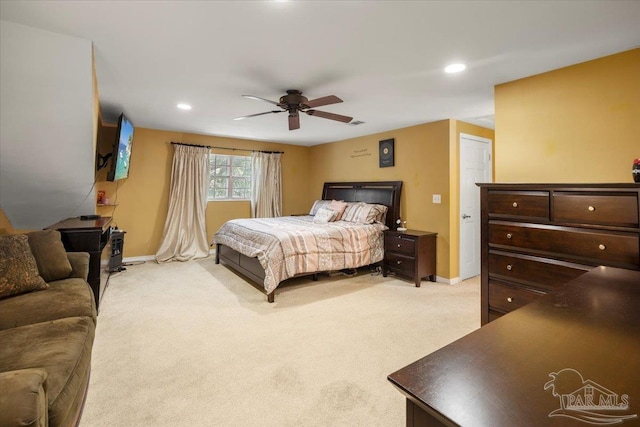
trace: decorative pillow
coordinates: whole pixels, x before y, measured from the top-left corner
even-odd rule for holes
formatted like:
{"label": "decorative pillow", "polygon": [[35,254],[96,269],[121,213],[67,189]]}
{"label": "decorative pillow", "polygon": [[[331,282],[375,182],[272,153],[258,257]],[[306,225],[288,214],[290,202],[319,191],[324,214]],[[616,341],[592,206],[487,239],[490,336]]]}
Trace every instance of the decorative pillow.
{"label": "decorative pillow", "polygon": [[12,295],[29,292],[34,290],[45,289],[48,287],[47,283],[39,276],[36,262],[29,248],[28,239],[26,235],[6,235],[0,237],[0,298]]}
{"label": "decorative pillow", "polygon": [[320,208],[329,208],[329,206],[331,202],[330,200],[316,200],[313,205],[310,211],[309,215],[315,215]]}
{"label": "decorative pillow", "polygon": [[386,216],[388,211],[388,207],[384,205],[381,205],[377,204],[373,206],[375,206],[379,213],[378,217],[376,217],[376,222],[378,222],[382,224],[386,224]]}
{"label": "decorative pillow", "polygon": [[383,205],[373,204],[368,204],[363,202],[349,203],[342,217],[342,220],[362,224],[370,224],[376,222],[380,222],[384,224],[384,220],[386,216],[387,207]]}
{"label": "decorative pillow", "polygon": [[334,220],[335,221],[340,221],[342,217],[347,206],[347,203],[343,201],[332,200],[330,204],[329,205],[329,209],[330,209],[337,212],[337,214]]}
{"label": "decorative pillow", "polygon": [[40,276],[47,282],[64,279],[68,278],[72,271],[72,267],[69,260],[65,249],[61,240],[61,235],[59,231],[55,230],[43,230],[32,232],[27,234],[29,246],[36,262]]}
{"label": "decorative pillow", "polygon": [[330,209],[324,208],[320,208],[315,215],[313,221],[316,222],[320,222],[327,223],[333,221],[337,214],[337,212]]}

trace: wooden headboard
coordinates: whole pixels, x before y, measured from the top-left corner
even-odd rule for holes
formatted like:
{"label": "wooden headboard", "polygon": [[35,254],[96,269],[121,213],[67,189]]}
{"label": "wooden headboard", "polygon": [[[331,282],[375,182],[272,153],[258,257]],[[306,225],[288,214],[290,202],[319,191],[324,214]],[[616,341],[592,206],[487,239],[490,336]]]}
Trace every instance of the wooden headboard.
{"label": "wooden headboard", "polygon": [[386,205],[388,209],[386,219],[386,224],[391,230],[396,228],[395,222],[400,216],[400,201],[402,185],[402,181],[380,181],[378,182],[333,182],[324,184],[322,195],[322,200],[341,200],[349,202],[362,202]]}

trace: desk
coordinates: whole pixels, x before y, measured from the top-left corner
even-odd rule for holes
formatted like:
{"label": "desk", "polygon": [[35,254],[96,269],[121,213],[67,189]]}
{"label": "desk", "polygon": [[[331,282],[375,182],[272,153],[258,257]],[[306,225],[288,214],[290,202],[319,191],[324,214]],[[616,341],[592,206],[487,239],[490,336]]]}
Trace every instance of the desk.
{"label": "desk", "polygon": [[[590,392],[597,404],[602,393],[609,393],[604,397],[620,407],[615,410],[604,411],[601,406],[587,408],[599,418],[603,414],[620,417],[622,427],[640,426],[640,272],[609,267],[597,267],[533,303],[507,314],[443,348],[391,374],[387,378],[407,397],[407,426],[583,426],[595,425],[579,419],[587,409],[560,408],[560,398],[564,396],[564,402],[575,402],[576,396]],[[628,408],[624,409],[624,394],[628,399]]]}
{"label": "desk", "polygon": [[108,261],[111,254],[109,248],[105,249],[108,245],[110,241],[110,229],[111,217],[102,217],[97,220],[81,220],[78,218],[69,218],[55,224],[49,226],[45,228],[58,230],[61,234],[61,238],[65,248],[69,252],[88,252],[90,256],[89,267],[88,280],[87,280],[93,291],[95,299],[96,307],[98,310],[101,297],[105,289],[108,276],[108,268],[102,268],[101,265],[108,265]]}

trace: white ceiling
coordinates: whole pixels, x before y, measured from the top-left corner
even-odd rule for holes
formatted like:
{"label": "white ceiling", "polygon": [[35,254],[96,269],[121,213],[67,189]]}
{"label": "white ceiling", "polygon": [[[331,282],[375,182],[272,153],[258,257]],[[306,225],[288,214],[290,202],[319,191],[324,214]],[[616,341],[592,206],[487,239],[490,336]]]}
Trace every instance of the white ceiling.
{"label": "white ceiling", "polygon": [[[112,122],[121,111],[128,115],[136,126],[168,130],[306,145],[336,141],[453,117],[492,128],[493,103],[494,85],[612,54],[640,46],[640,1],[175,1],[0,1],[0,19],[93,41],[103,117]],[[289,132],[286,114],[271,114],[235,122],[232,118],[272,110],[274,105],[240,97],[249,94],[277,101],[287,89],[300,89],[310,100],[332,94],[342,98],[345,102],[317,109],[350,116],[365,123],[355,126],[303,114],[300,129]],[[462,60],[469,68],[461,74],[447,75],[442,72],[444,65]],[[193,105],[192,111],[178,110],[175,105],[181,101]]]}

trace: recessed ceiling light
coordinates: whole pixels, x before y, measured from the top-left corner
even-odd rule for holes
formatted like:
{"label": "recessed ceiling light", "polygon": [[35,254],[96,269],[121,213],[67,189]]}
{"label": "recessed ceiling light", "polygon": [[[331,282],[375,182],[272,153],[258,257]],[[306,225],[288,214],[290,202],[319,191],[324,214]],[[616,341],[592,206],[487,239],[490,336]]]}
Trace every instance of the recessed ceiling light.
{"label": "recessed ceiling light", "polygon": [[445,70],[446,73],[455,73],[460,72],[466,69],[466,65],[461,63],[456,63],[458,64],[452,64],[446,67]]}
{"label": "recessed ceiling light", "polygon": [[190,110],[192,109],[191,105],[186,104],[182,103],[178,103],[180,104],[177,104],[177,108],[184,110]]}

